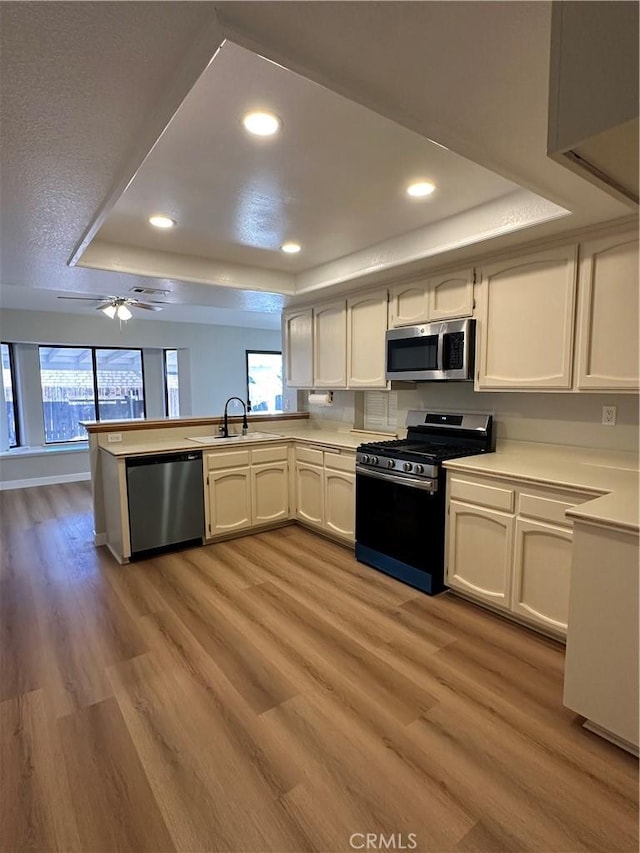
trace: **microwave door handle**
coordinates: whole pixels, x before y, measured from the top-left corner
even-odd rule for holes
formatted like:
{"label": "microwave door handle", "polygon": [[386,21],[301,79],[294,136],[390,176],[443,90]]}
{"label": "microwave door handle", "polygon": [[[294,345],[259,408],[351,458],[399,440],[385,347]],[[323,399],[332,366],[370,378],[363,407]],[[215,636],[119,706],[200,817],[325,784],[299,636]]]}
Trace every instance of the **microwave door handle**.
{"label": "microwave door handle", "polygon": [[438,333],[437,356],[437,370],[443,372],[445,368],[443,363],[444,341],[444,335],[443,331]]}

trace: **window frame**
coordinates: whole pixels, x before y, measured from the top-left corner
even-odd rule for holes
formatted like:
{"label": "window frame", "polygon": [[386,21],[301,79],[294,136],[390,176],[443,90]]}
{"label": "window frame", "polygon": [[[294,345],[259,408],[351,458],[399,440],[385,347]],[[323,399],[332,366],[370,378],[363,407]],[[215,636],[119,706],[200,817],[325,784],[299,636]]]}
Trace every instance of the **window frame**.
{"label": "window frame", "polygon": [[[139,352],[140,358],[143,393],[143,418],[128,419],[136,422],[147,418],[147,392],[144,368],[143,348],[137,347],[109,346],[90,346],[79,344],[47,344],[37,343],[39,362],[41,369],[40,352],[41,348],[72,349],[90,350],[91,356],[92,374],[96,423],[101,421],[99,401],[97,369],[97,350],[109,351],[116,350]],[[42,393],[42,381],[41,384],[41,393],[42,413],[44,432],[44,446],[50,446],[68,444],[76,444],[83,441],[88,441],[88,437],[84,439],[71,439],[52,441],[48,441],[46,437],[46,425],[44,421],[44,401]]]}
{"label": "window frame", "polygon": [[15,363],[14,342],[0,341],[0,343],[7,347],[9,362],[9,371],[11,382],[11,386],[13,401],[13,413],[14,431],[16,438],[16,444],[9,444],[10,449],[22,446],[21,427],[19,413],[17,377]]}
{"label": "window frame", "polygon": [[[246,399],[249,405],[251,402],[249,380],[249,356],[253,354],[279,355],[282,357],[282,350],[247,349],[245,352],[245,365],[246,387],[247,394]],[[282,393],[283,399],[283,407],[284,405],[284,380],[283,383],[283,389]],[[251,410],[250,404],[247,410]]]}
{"label": "window frame", "polygon": [[[176,352],[176,369],[177,365],[178,347],[167,347],[162,349],[163,357],[163,370],[164,392],[164,409],[165,417],[168,418],[172,417],[169,413],[169,391],[168,382],[167,359],[167,352]],[[180,413],[175,417],[180,417]],[[178,384],[179,382],[179,373],[178,376]]]}

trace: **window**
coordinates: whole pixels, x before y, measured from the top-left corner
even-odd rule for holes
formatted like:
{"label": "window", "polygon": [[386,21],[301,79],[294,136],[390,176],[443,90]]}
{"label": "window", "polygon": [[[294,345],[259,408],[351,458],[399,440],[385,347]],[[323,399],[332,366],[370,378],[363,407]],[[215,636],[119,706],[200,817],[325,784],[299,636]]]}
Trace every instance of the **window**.
{"label": "window", "polygon": [[95,354],[98,397],[98,420],[103,421],[145,418],[143,370],[141,350],[115,349],[96,349]]}
{"label": "window", "polygon": [[141,350],[80,348],[67,346],[55,347],[40,346],[39,351],[42,394],[44,414],[45,442],[49,443],[86,440],[86,432],[79,422],[84,420],[105,420],[135,419],[144,417],[144,398]]}
{"label": "window", "polygon": [[0,346],[1,350],[2,366],[2,375],[4,390],[4,395],[8,427],[9,447],[16,447],[19,443],[19,434],[18,423],[16,413],[16,401],[15,394],[16,384],[14,376],[14,372],[13,349],[11,344],[2,343]]}
{"label": "window", "polygon": [[165,412],[167,417],[178,417],[180,413],[179,400],[179,383],[177,353],[177,349],[165,349],[164,354],[165,401]]}
{"label": "window", "polygon": [[364,420],[364,429],[369,430],[395,433],[397,426],[397,392],[375,391],[365,391]]}
{"label": "window", "polygon": [[247,369],[247,399],[251,402],[251,411],[274,412],[283,412],[283,404],[282,354],[278,351],[246,351]]}

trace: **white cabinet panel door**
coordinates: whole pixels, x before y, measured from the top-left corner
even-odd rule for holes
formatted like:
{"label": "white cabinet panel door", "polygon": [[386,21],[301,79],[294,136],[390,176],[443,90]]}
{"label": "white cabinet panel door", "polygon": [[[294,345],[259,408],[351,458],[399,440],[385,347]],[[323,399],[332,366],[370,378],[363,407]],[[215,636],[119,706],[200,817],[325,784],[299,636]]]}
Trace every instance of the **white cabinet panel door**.
{"label": "white cabinet panel door", "polygon": [[426,322],[428,317],[428,285],[426,280],[420,280],[396,285],[389,290],[389,326],[392,327],[422,323]]}
{"label": "white cabinet panel door", "polygon": [[283,316],[283,343],[285,355],[286,377],[286,383],[288,387],[313,388],[313,315],[312,308],[286,313]]}
{"label": "white cabinet panel door", "polygon": [[334,389],[346,388],[347,338],[346,302],[341,301],[322,306],[314,310],[314,387]]}
{"label": "white cabinet panel door", "polygon": [[570,528],[561,528],[539,522],[517,519],[514,563],[513,612],[566,636],[568,616],[572,549],[572,532]]}
{"label": "white cabinet panel door", "polygon": [[448,521],[448,548],[447,585],[490,603],[494,606],[508,610],[510,606],[510,587],[514,520],[511,516],[492,510],[450,501]]}
{"label": "white cabinet panel door", "polygon": [[324,519],[323,468],[297,463],[296,468],[296,517],[303,521],[316,526],[322,527]]}
{"label": "white cabinet panel door", "polygon": [[209,472],[209,510],[211,518],[211,528],[208,535],[218,535],[232,532],[251,526],[250,469],[246,468]]}
{"label": "white cabinet panel door", "polygon": [[428,285],[428,321],[434,321],[469,316],[473,314],[473,290],[474,272],[471,268],[460,271],[443,274],[430,279]]}
{"label": "white cabinet panel door", "polygon": [[387,387],[385,376],[385,335],[387,328],[387,290],[348,299],[347,307],[347,383],[349,388],[365,388],[374,389]]}
{"label": "white cabinet panel door", "polygon": [[284,461],[260,466],[252,466],[251,474],[252,521],[254,525],[266,524],[289,518],[288,471],[288,463]]}
{"label": "white cabinet panel door", "polygon": [[353,542],[355,538],[355,474],[325,468],[325,527],[329,532]]}
{"label": "white cabinet panel door", "polygon": [[577,387],[586,390],[637,390],[640,384],[639,331],[639,307],[638,239],[636,234],[605,238],[582,244],[580,248],[578,335]]}
{"label": "white cabinet panel door", "polygon": [[483,268],[480,288],[479,363],[477,389],[570,389],[572,382],[572,368],[577,246],[571,245],[552,250],[496,263]]}

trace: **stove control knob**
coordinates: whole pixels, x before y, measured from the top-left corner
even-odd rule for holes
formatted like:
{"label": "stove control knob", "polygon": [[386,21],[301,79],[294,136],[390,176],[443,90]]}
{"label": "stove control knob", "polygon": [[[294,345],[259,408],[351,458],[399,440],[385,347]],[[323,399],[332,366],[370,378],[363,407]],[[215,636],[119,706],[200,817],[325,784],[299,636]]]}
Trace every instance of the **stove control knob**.
{"label": "stove control knob", "polygon": [[403,465],[403,470],[406,472],[411,472],[413,468],[413,464],[409,462],[405,462]]}
{"label": "stove control knob", "polygon": [[379,462],[378,457],[374,456],[371,456],[369,460],[370,464],[377,465],[378,465]]}
{"label": "stove control knob", "polygon": [[361,457],[361,461],[363,464],[367,464],[370,462],[370,458],[368,455],[364,454]]}
{"label": "stove control knob", "polygon": [[418,474],[422,474],[424,471],[424,469],[422,465],[417,464],[414,469],[414,472]]}
{"label": "stove control knob", "polygon": [[393,459],[389,459],[387,462],[387,467],[391,469],[393,469],[395,466],[395,462]]}

